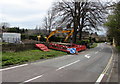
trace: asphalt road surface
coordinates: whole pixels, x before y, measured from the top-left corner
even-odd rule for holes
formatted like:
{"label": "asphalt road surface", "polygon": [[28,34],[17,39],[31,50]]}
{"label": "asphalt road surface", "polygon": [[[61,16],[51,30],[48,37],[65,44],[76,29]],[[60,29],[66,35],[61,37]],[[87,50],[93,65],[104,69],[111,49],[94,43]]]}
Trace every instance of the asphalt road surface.
{"label": "asphalt road surface", "polygon": [[22,83],[33,82],[100,82],[102,79],[104,75],[103,72],[105,69],[113,53],[112,50],[112,48],[108,45],[104,43],[101,43],[95,48],[80,52],[79,55],[68,55],[55,58],[41,61],[27,64],[22,65],[8,68],[0,70],[1,73],[2,71],[2,81],[5,82],[18,82]]}

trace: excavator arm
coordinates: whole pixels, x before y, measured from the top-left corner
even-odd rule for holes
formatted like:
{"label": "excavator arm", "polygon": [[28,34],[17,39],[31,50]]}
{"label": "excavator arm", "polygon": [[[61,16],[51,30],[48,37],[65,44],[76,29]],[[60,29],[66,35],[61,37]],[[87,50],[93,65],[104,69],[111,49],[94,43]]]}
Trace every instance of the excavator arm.
{"label": "excavator arm", "polygon": [[73,34],[74,30],[71,30],[71,31],[66,37],[64,41],[65,43],[69,37]]}
{"label": "excavator arm", "polygon": [[74,30],[74,29],[70,30],[58,30],[52,31],[48,37],[46,39],[47,43],[48,42],[50,37],[52,36],[56,33],[69,33],[66,37],[64,41],[68,41],[66,40],[73,34]]}
{"label": "excavator arm", "polygon": [[46,38],[46,42],[49,42],[49,38],[55,34],[55,32],[56,34],[58,30],[54,30],[56,31],[52,31],[48,37]]}

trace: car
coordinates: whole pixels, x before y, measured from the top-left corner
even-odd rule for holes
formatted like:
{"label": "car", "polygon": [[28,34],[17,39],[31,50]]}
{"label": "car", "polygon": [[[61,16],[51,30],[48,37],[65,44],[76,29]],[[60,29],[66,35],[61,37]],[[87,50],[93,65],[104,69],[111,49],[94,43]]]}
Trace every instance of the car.
{"label": "car", "polygon": [[104,43],[107,44],[107,42]]}

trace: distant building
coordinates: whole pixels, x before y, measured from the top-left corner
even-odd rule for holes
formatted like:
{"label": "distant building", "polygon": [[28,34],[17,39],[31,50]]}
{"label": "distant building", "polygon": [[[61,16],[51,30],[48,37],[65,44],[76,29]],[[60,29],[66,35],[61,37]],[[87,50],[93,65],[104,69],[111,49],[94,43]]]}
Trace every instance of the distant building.
{"label": "distant building", "polygon": [[96,41],[99,41],[99,34],[98,36],[97,32],[93,33],[90,35],[91,38],[95,38]]}
{"label": "distant building", "polygon": [[3,33],[2,36],[2,40],[3,42],[14,43],[20,43],[21,41],[21,34],[19,33]]}
{"label": "distant building", "polygon": [[82,34],[82,40],[84,40],[89,39],[90,33],[85,31],[83,31]]}
{"label": "distant building", "polygon": [[99,36],[99,41],[107,41],[108,40],[106,36],[102,35]]}

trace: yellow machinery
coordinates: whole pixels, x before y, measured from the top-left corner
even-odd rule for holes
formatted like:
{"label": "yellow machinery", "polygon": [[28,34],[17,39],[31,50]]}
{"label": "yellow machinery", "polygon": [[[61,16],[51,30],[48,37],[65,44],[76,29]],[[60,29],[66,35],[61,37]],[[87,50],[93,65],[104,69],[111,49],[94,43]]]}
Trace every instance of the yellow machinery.
{"label": "yellow machinery", "polygon": [[39,42],[41,37],[40,35],[39,35],[37,36],[38,40]]}
{"label": "yellow machinery", "polygon": [[49,42],[49,38],[56,33],[68,33],[68,34],[65,39],[64,42],[66,42],[69,37],[73,34],[74,30],[74,29],[70,30],[58,30],[52,31],[48,37],[46,39],[47,42]]}

